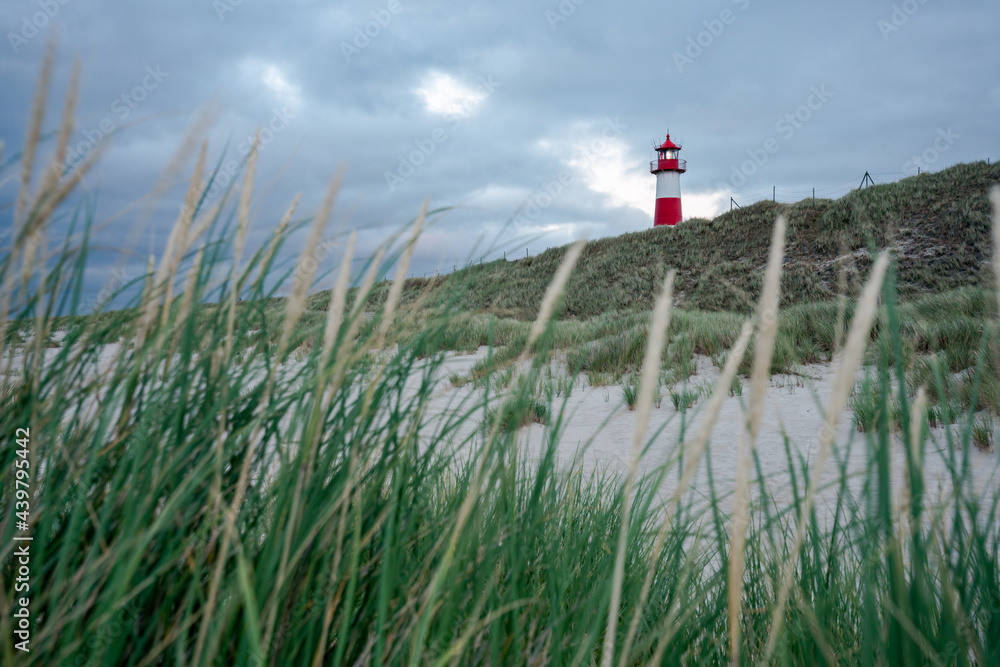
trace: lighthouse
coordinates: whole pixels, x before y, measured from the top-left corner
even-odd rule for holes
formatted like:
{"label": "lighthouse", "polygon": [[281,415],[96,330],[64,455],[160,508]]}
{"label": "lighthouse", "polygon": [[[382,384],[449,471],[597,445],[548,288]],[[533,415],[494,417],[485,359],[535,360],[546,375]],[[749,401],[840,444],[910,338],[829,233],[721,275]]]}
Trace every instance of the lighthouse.
{"label": "lighthouse", "polygon": [[650,171],[657,177],[656,192],[656,201],[654,219],[654,226],[673,226],[682,220],[680,184],[680,175],[686,171],[686,161],[678,158],[681,147],[672,142],[668,133],[665,141],[657,148],[658,158],[650,163]]}

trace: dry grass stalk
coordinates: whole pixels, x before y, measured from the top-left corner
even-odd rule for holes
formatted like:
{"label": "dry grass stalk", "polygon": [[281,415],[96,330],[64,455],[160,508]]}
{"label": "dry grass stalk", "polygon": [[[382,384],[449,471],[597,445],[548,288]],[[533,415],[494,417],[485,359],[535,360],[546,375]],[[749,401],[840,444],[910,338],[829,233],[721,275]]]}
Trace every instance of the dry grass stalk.
{"label": "dry grass stalk", "polygon": [[[198,251],[191,267],[188,272],[188,278],[186,282],[184,292],[182,296],[177,318],[177,322],[186,322],[192,306],[196,285],[204,255],[205,249],[203,245]],[[165,369],[169,368],[169,364],[174,355],[181,338],[182,332],[180,327],[176,332],[165,360]]]}
{"label": "dry grass stalk", "polygon": [[[639,390],[636,402],[636,418],[629,466],[625,482],[621,524],[617,549],[608,619],[603,648],[601,665],[610,667],[614,656],[615,642],[623,581],[628,530],[631,512],[633,485],[638,469],[642,445],[645,439],[655,391],[658,386],[662,352],[670,319],[675,271],[671,270],[667,274],[653,311],[641,373]],[[631,635],[623,645],[622,662],[626,659],[632,640]]]}
{"label": "dry grass stalk", "polygon": [[990,192],[990,198],[993,208],[993,216],[992,233],[994,249],[992,263],[995,280],[997,281],[997,290],[998,308],[1000,308],[1000,186],[994,186]]}
{"label": "dry grass stalk", "polygon": [[244,175],[244,180],[238,204],[238,226],[235,244],[235,268],[238,266],[244,247],[249,225],[250,208],[259,152],[259,145],[260,129],[255,134],[248,158]]}
{"label": "dry grass stalk", "polygon": [[747,420],[740,436],[730,536],[729,584],[728,615],[729,619],[731,660],[733,665],[739,665],[741,601],[743,588],[745,539],[749,509],[749,481],[752,451],[755,447],[763,412],[765,392],[770,379],[770,370],[778,327],[778,312],[780,293],[780,279],[782,270],[787,222],[785,216],[779,215],[775,223],[762,292],[758,307],[758,325],[754,360],[751,376]]}
{"label": "dry grass stalk", "polygon": [[706,407],[704,416],[694,438],[683,445],[687,460],[679,482],[672,496],[666,515],[665,522],[670,519],[693,478],[698,467],[712,431],[715,425],[722,404],[728,396],[729,389],[745,353],[753,330],[752,323],[748,321],[743,325],[740,335],[729,354],[720,378]]}
{"label": "dry grass stalk", "polygon": [[836,655],[825,635],[824,631],[814,610],[800,592],[795,599],[796,605],[805,618],[811,635],[823,656],[825,660],[826,664],[833,665],[837,664],[837,660]]}
{"label": "dry grass stalk", "polygon": [[548,287],[541,304],[538,315],[530,331],[525,351],[536,341],[546,328],[558,301],[586,243],[583,239],[570,246],[552,281]]}
{"label": "dry grass stalk", "polygon": [[201,188],[201,183],[207,146],[203,142],[185,197],[185,203],[169,234],[167,244],[153,278],[151,288],[144,294],[141,309],[143,314],[140,320],[137,341],[138,345],[142,345],[157,320],[157,312],[162,325],[166,320],[172,297],[172,284],[181,259],[185,253],[190,242],[200,234],[201,229],[195,234],[190,233],[195,201]]}
{"label": "dry grass stalk", "polygon": [[883,252],[875,262],[869,280],[863,289],[846,343],[840,367],[836,375],[819,438],[819,449],[816,461],[810,471],[808,491],[803,502],[797,524],[796,533],[781,579],[777,603],[773,614],[770,632],[762,661],[767,664],[773,656],[783,626],[785,609],[787,605],[799,551],[803,542],[808,521],[823,472],[831,452],[833,440],[840,417],[847,404],[854,383],[854,379],[866,349],[870,330],[878,309],[878,300],[889,259]]}
{"label": "dry grass stalk", "polygon": [[683,450],[689,458],[677,487],[668,505],[649,556],[646,575],[629,629],[626,644],[630,644],[637,632],[641,614],[649,597],[656,568],[663,550],[674,512],[700,464],[701,457],[718,417],[719,412],[745,353],[753,330],[752,323],[748,321],[744,324],[740,335],[729,353],[720,378],[714,390],[695,438],[686,442],[682,446]]}
{"label": "dry grass stalk", "polygon": [[[329,577],[328,585],[332,589],[335,585],[339,570],[342,557],[347,525],[347,515],[349,504],[349,498],[356,499],[356,485],[352,483],[345,484],[338,502],[340,512],[333,561]],[[321,667],[326,651],[328,633],[340,596],[327,596],[320,636],[312,662],[312,667]],[[351,447],[347,479],[354,480],[358,461],[357,447]]]}
{"label": "dry grass stalk", "polygon": [[160,322],[165,324],[171,303],[173,286],[178,266],[190,243],[193,238],[190,234],[190,230],[198,197],[202,189],[202,179],[207,150],[207,142],[203,142],[202,147],[195,165],[176,225],[178,231],[180,251],[175,254],[171,259],[166,280],[166,296]]}
{"label": "dry grass stalk", "polygon": [[[651,659],[647,664],[654,665],[662,664],[663,655],[673,638],[682,627],[684,623],[695,611],[694,605],[684,605],[682,598],[678,596],[670,606],[657,631],[657,647]],[[691,569],[688,565],[681,570],[678,580],[678,590],[684,590],[690,578]],[[680,612],[683,604],[686,608],[684,612]]]}
{"label": "dry grass stalk", "polygon": [[[41,286],[45,285],[46,277],[46,269],[48,262],[46,255],[47,244],[44,229],[40,229],[31,235],[37,239],[38,247],[37,252],[40,259],[38,263],[39,283],[39,301],[37,305],[34,344],[35,350],[30,379],[26,377],[27,381],[33,382],[41,376],[42,365],[44,358],[45,341],[48,335],[49,320],[46,314],[46,310],[42,301],[44,297],[44,290]],[[24,361],[27,362],[27,354]]]}
{"label": "dry grass stalk", "polygon": [[21,185],[15,204],[14,223],[15,235],[19,230],[19,226],[23,224],[22,216],[27,200],[37,150],[40,139],[49,82],[51,77],[55,54],[55,41],[49,40],[43,58],[38,87],[34,98],[30,115],[29,127],[24,150],[22,154],[22,172]]}
{"label": "dry grass stalk", "polygon": [[[344,335],[344,341],[354,341],[357,336],[364,321],[361,313],[366,303],[374,284],[377,273],[381,266],[386,250],[384,245],[376,250],[361,285],[355,292],[355,302],[347,319],[348,327]],[[369,352],[372,346],[371,337],[354,351],[348,350],[337,358],[332,374],[331,386],[337,388],[354,363]],[[366,394],[366,403],[371,394]]]}
{"label": "dry grass stalk", "polygon": [[[186,165],[190,155],[194,152],[198,144],[203,142],[200,137],[205,136],[213,123],[218,111],[217,106],[211,105],[199,112],[190,130],[186,133],[172,159],[156,183],[148,198],[150,203],[157,200],[173,186]],[[148,218],[148,212],[144,218],[137,219],[137,228],[141,229]]]}
{"label": "dry grass stalk", "polygon": [[32,230],[40,228],[46,223],[53,212],[77,186],[84,176],[96,162],[103,152],[100,146],[92,151],[84,160],[80,167],[74,170],[67,179],[57,186],[53,195],[44,199],[40,204],[37,210],[32,213],[29,222]]}
{"label": "dry grass stalk", "polygon": [[850,252],[846,243],[842,242],[840,248],[840,255],[841,259],[837,285],[837,314],[835,322],[835,327],[834,344],[833,349],[835,353],[840,351],[843,340],[847,301],[847,277],[848,269],[847,256]]}
{"label": "dry grass stalk", "polygon": [[[259,443],[261,426],[257,424],[251,431],[232,503],[224,514],[224,528],[216,568],[210,582],[204,617],[195,646],[193,664],[198,664],[205,645],[209,625],[214,612],[232,538],[235,531],[235,519],[242,505],[250,480],[250,471],[255,449]],[[331,211],[342,180],[342,171],[338,171],[332,180],[320,209],[316,217],[309,237],[301,255],[299,264],[300,272],[287,306],[282,334],[275,358],[280,361],[286,349],[294,327],[305,308],[307,294],[316,267],[308,261],[321,235]],[[275,382],[275,370],[273,366],[268,373],[261,399],[262,406],[268,402]]]}
{"label": "dry grass stalk", "polygon": [[673,288],[675,277],[675,271],[671,269],[668,273],[653,311],[648,340],[641,372],[639,391],[636,404],[636,423],[633,435],[633,459],[632,468],[637,468],[639,452],[645,437],[654,400],[654,395],[659,383],[659,371],[662,358],[662,351],[670,321],[670,316],[673,299]]}
{"label": "dry grass stalk", "polygon": [[13,279],[14,273],[13,269],[14,257],[13,252],[10,256],[8,265],[2,279],[2,287],[0,287],[0,358],[2,358],[6,351],[8,323],[7,318],[10,306],[10,301],[13,289]]}
{"label": "dry grass stalk", "polygon": [[[7,316],[7,311],[9,307],[9,295],[6,288],[7,276],[12,275],[12,271],[8,269],[0,279],[0,285],[4,286],[2,290],[3,294],[0,298],[0,358],[2,358],[5,351],[6,344]],[[4,142],[0,139],[0,164],[2,164]],[[10,261],[13,262],[13,253]],[[3,181],[0,181],[1,186]]]}
{"label": "dry grass stalk", "polygon": [[157,314],[160,310],[161,297],[163,292],[162,288],[165,282],[167,267],[171,260],[177,241],[178,223],[175,223],[168,238],[166,249],[158,267],[155,267],[155,261],[151,253],[150,260],[152,264],[140,307],[141,314],[137,332],[136,348],[143,347],[157,320]]}
{"label": "dry grass stalk", "polygon": [[[531,327],[527,341],[521,353],[514,364],[514,370],[509,385],[510,389],[500,407],[501,411],[513,397],[524,365],[531,356],[531,350],[534,344],[544,332],[555,310],[557,304],[564,291],[569,278],[586,244],[585,240],[579,240],[569,247],[561,263],[546,290],[539,308],[539,312]],[[495,421],[487,439],[491,443],[495,440],[500,427],[500,419]]]}
{"label": "dry grass stalk", "polygon": [[385,246],[378,248],[362,281],[361,285],[355,293],[355,302],[352,307],[349,317],[350,325],[346,339],[352,340],[360,328],[362,321],[362,313],[375,282],[376,277],[386,253]]}
{"label": "dry grass stalk", "polygon": [[193,222],[193,230],[187,235],[187,243],[189,247],[193,245],[194,241],[202,236],[214,222],[226,202],[224,198],[218,201],[200,215]]}
{"label": "dry grass stalk", "polygon": [[[186,133],[173,157],[149,193],[142,198],[146,205],[141,215],[137,217],[125,245],[130,248],[136,240],[136,235],[147,228],[154,209],[153,204],[173,186],[182,170],[199,143],[205,143],[199,139],[206,134],[215,117],[217,109],[213,106],[209,106],[198,114],[190,130]],[[181,221],[185,214],[183,208],[168,238],[167,247],[162,256],[160,266],[153,284],[156,290],[149,293],[151,301],[144,300],[141,306],[142,315],[137,328],[137,341],[144,341],[145,337],[157,321],[160,304],[166,293],[163,287],[166,283],[170,267],[174,265],[174,257],[182,258],[192,241],[200,235],[185,233],[183,240],[180,233],[182,228]],[[107,143],[102,140],[90,156],[103,150]],[[220,210],[225,200],[223,196],[216,210]]]}
{"label": "dry grass stalk", "polygon": [[[921,438],[927,402],[927,394],[924,387],[919,387],[915,400],[911,409],[909,426],[911,453],[912,460],[916,461],[918,470],[922,468]],[[902,486],[899,512],[903,519],[900,523],[900,538],[899,543],[903,544],[906,537],[902,532],[905,528],[911,536],[915,528],[911,521],[911,503],[912,499],[910,493],[911,483],[909,466],[904,467],[904,477]]]}
{"label": "dry grass stalk", "polygon": [[399,304],[408,269],[415,249],[429,205],[429,197],[424,202],[413,226],[410,239],[398,262],[395,276],[386,301],[382,321],[379,329],[377,346],[380,347],[384,344],[388,331],[392,324],[395,311]]}
{"label": "dry grass stalk", "polygon": [[[24,223],[21,236],[15,239],[15,246],[11,252],[11,257],[16,257],[17,241],[24,238],[24,248],[22,256],[21,285],[27,295],[30,283],[30,279],[34,272],[36,259],[40,254],[41,260],[38,264],[40,274],[39,285],[44,285],[45,281],[44,271],[46,266],[44,234],[45,224],[57,206],[61,204],[95,162],[100,152],[95,150],[82,165],[61,185],[54,181],[51,186],[55,191],[46,197],[47,190],[39,193],[38,202],[32,209]],[[59,134],[68,137],[71,120],[71,112],[64,115],[64,126]],[[4,302],[0,308],[0,317],[6,322],[9,293],[5,291]],[[8,276],[13,275],[13,262],[8,269]],[[39,309],[39,323],[42,323],[42,310]],[[36,348],[41,350],[41,339]],[[48,174],[56,172],[54,167]],[[73,92],[70,97],[76,97]]]}
{"label": "dry grass stalk", "polygon": [[25,290],[25,294],[29,288],[29,283],[35,267],[35,263],[41,244],[41,236],[42,230],[36,227],[28,232],[25,238],[22,254],[22,260],[20,282],[21,289]]}
{"label": "dry grass stalk", "polygon": [[178,321],[186,321],[188,315],[191,309],[198,278],[206,247],[202,246],[198,251],[188,272],[188,279],[186,283],[185,288],[180,307]]}
{"label": "dry grass stalk", "polygon": [[320,369],[325,369],[329,361],[340,329],[343,322],[343,317],[346,304],[346,295],[350,280],[350,272],[357,235],[357,231],[352,231],[342,260],[338,280],[331,295],[324,331],[322,349],[320,359]]}
{"label": "dry grass stalk", "polygon": [[[377,250],[369,265],[361,285],[355,292],[355,302],[347,318],[348,327],[343,337],[344,341],[353,341],[357,336],[364,321],[361,312],[364,308],[374,284],[376,276],[385,254],[385,246],[381,246]],[[332,371],[330,384],[334,387],[338,387],[354,363],[370,351],[371,347],[370,337],[365,343],[353,351],[349,349],[337,357],[334,369]]]}
{"label": "dry grass stalk", "polygon": [[292,294],[288,298],[282,333],[278,348],[279,352],[277,358],[281,359],[288,345],[295,327],[305,309],[308,294],[316,269],[316,262],[312,255],[319,242],[341,185],[343,169],[335,174],[328,188],[326,195],[316,216],[310,234],[299,258]]}
{"label": "dry grass stalk", "polygon": [[[327,394],[325,390],[326,379],[330,376],[327,368],[342,322],[350,276],[350,272],[357,235],[356,231],[352,231],[341,265],[338,281],[331,295],[321,351],[316,393],[319,398],[314,404],[313,414],[304,428],[303,443],[308,450],[300,469],[285,533],[285,539],[279,565],[276,590],[280,589],[287,577],[287,566],[291,545],[291,538],[297,528],[301,496],[313,469],[316,453],[322,433],[321,415],[326,414],[338,386]],[[262,641],[262,646],[269,647],[276,621],[277,606],[269,602],[267,628]]]}
{"label": "dry grass stalk", "polygon": [[[420,634],[424,633],[437,609],[435,602],[437,592],[450,568],[460,535],[482,492],[482,480],[489,458],[490,445],[495,441],[500,427],[500,419],[496,419],[486,441],[486,447],[479,453],[475,471],[469,486],[469,491],[458,510],[454,526],[450,534],[446,548],[430,582],[422,597],[423,607]],[[570,246],[547,289],[535,321],[530,331],[528,340],[516,366],[512,386],[515,387],[519,369],[529,356],[531,346],[544,331],[559,299],[564,291],[570,275],[582,252],[586,242],[581,239]],[[416,643],[417,652],[410,661],[414,664],[419,664],[421,645]],[[506,397],[509,401],[513,392]]]}
{"label": "dry grass stalk", "polygon": [[262,258],[260,265],[260,274],[257,279],[261,281],[267,269],[280,241],[284,238],[285,231],[301,199],[302,193],[300,192],[295,195],[291,204],[282,217],[276,230]]}
{"label": "dry grass stalk", "polygon": [[260,133],[259,128],[254,137],[247,161],[243,185],[238,203],[237,220],[237,232],[234,244],[233,285],[232,297],[234,301],[237,296],[242,285],[240,277],[239,267],[249,230],[250,218],[250,208],[259,153],[259,141]]}
{"label": "dry grass stalk", "polygon": [[362,311],[365,307],[369,293],[373,287],[377,273],[385,256],[385,250],[384,246],[380,246],[376,251],[375,255],[372,259],[366,272],[361,285],[356,293],[356,297],[349,316],[349,320],[357,320]]}
{"label": "dry grass stalk", "polygon": [[249,226],[249,214],[258,156],[259,136],[259,129],[254,138],[244,174],[244,181],[238,205],[237,226],[237,232],[234,245],[234,256],[231,274],[232,287],[229,297],[226,331],[225,354],[227,358],[232,354],[232,337],[235,324],[235,313],[237,300],[242,284],[239,267],[244,248]]}
{"label": "dry grass stalk", "polygon": [[[155,258],[152,253],[148,257],[141,302],[139,307],[141,312],[145,313],[149,307],[148,303],[152,300],[153,292],[153,283],[155,271]],[[138,323],[136,334],[136,349],[141,348],[145,341],[147,328],[145,321],[146,318],[140,316]]]}
{"label": "dry grass stalk", "polygon": [[787,222],[785,216],[781,215],[777,219],[774,227],[768,262],[765,272],[763,288],[758,308],[758,327],[755,348],[755,355],[751,376],[747,423],[752,448],[757,436],[763,412],[765,391],[770,379],[770,369],[778,327],[778,312],[780,292],[780,279],[782,270]]}
{"label": "dry grass stalk", "polygon": [[[25,242],[21,232],[26,222],[22,218],[27,200],[35,158],[40,139],[48,88],[55,56],[55,42],[51,39],[47,44],[43,60],[38,85],[29,118],[29,127],[24,150],[21,159],[22,164],[21,183],[15,203],[12,234],[12,245],[1,291],[0,304],[0,355],[5,351],[10,303],[16,284],[18,250],[21,243]],[[23,289],[27,290],[33,259],[38,242],[37,238],[28,239],[31,251],[20,254],[23,267],[21,274]]]}
{"label": "dry grass stalk", "polygon": [[44,197],[53,190],[61,179],[65,167],[64,162],[73,125],[73,112],[78,92],[80,65],[79,58],[75,59],[59,132],[56,149],[51,163],[45,173],[34,202],[29,210],[36,208]]}

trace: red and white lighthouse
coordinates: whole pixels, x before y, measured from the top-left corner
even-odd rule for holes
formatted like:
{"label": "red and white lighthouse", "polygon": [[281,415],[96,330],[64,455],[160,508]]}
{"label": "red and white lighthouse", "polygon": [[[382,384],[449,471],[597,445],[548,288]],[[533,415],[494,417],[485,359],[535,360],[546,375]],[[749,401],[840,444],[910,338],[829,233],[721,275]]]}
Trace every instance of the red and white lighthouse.
{"label": "red and white lighthouse", "polygon": [[681,147],[672,142],[668,133],[665,141],[657,148],[658,158],[650,163],[651,173],[655,174],[657,179],[656,190],[656,201],[654,219],[654,226],[674,226],[682,220],[682,215],[680,185],[680,175],[686,171],[686,161],[678,158]]}

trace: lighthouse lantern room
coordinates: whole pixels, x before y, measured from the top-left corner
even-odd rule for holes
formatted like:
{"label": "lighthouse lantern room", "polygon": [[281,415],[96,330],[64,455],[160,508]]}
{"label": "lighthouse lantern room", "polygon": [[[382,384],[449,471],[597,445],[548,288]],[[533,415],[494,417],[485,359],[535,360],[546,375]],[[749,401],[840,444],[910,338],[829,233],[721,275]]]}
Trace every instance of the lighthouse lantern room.
{"label": "lighthouse lantern room", "polygon": [[686,172],[686,161],[678,158],[681,147],[672,142],[668,133],[665,141],[657,148],[658,158],[650,163],[650,171],[657,176],[656,193],[656,201],[654,217],[654,226],[673,226],[682,220],[680,185],[680,174]]}

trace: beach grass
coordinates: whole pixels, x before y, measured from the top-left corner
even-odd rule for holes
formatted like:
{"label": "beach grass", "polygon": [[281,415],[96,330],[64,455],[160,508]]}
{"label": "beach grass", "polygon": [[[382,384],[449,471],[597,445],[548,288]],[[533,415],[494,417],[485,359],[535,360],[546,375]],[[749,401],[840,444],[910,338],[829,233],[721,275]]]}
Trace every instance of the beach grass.
{"label": "beach grass", "polygon": [[[696,664],[987,665],[1000,663],[1000,495],[970,485],[970,456],[984,435],[972,411],[995,400],[996,293],[981,284],[898,303],[902,271],[885,255],[864,264],[842,319],[835,301],[775,308],[780,293],[761,287],[760,312],[728,313],[664,307],[660,317],[644,312],[559,321],[576,306],[573,271],[596,244],[561,249],[547,272],[534,321],[463,311],[461,286],[420,307],[405,283],[407,259],[427,210],[360,269],[317,298],[308,244],[292,269],[275,259],[295,227],[318,239],[338,190],[335,175],[318,214],[293,222],[294,204],[262,248],[241,248],[254,181],[250,168],[236,196],[205,208],[202,179],[194,178],[167,252],[152,262],[128,308],[57,317],[80,309],[84,271],[90,265],[89,221],[45,256],[55,202],[79,182],[78,173],[56,174],[30,189],[39,132],[32,129],[21,161],[26,174],[10,250],[0,261],[2,296],[0,455],[0,561],[3,565],[0,641],[4,664],[99,665],[255,665]],[[787,450],[788,500],[778,500],[752,446],[745,451],[746,495],[714,485],[690,486],[712,446],[711,429],[739,371],[750,375],[749,413],[772,372],[812,360],[833,361],[843,371],[826,419],[839,420],[855,382],[851,364],[871,363],[862,476],[849,480],[831,428],[818,435],[823,458],[808,461]],[[556,455],[569,391],[544,391],[552,356],[564,353],[569,370],[642,377],[632,405],[647,411],[664,372],[682,384],[676,406],[699,398],[683,385],[697,352],[723,361],[722,378],[708,393],[700,430],[674,443],[637,428],[634,449],[661,448],[666,462],[654,469],[587,472]],[[850,196],[815,213],[835,217],[840,235],[884,241],[876,214],[908,191]],[[471,350],[489,344],[490,356],[470,373],[482,386],[438,415],[430,412],[448,350]],[[946,412],[958,401],[957,429],[946,445],[950,494],[937,496],[921,474],[934,443],[927,427],[927,402]],[[30,655],[16,649],[14,535],[31,535]],[[824,461],[835,475],[832,521],[814,507]],[[30,471],[28,529],[16,527],[16,470]],[[519,424],[544,428],[542,454],[530,460],[519,447]],[[900,502],[890,480],[890,458],[906,461],[905,502]],[[776,271],[772,288],[784,295],[799,273]],[[776,209],[762,206],[753,214],[769,217],[761,256],[766,256]],[[10,444],[19,428],[31,430],[27,452]],[[397,278],[383,285],[373,277],[395,263]],[[31,125],[42,126],[45,85]],[[746,517],[745,531],[731,531],[735,511]]]}

